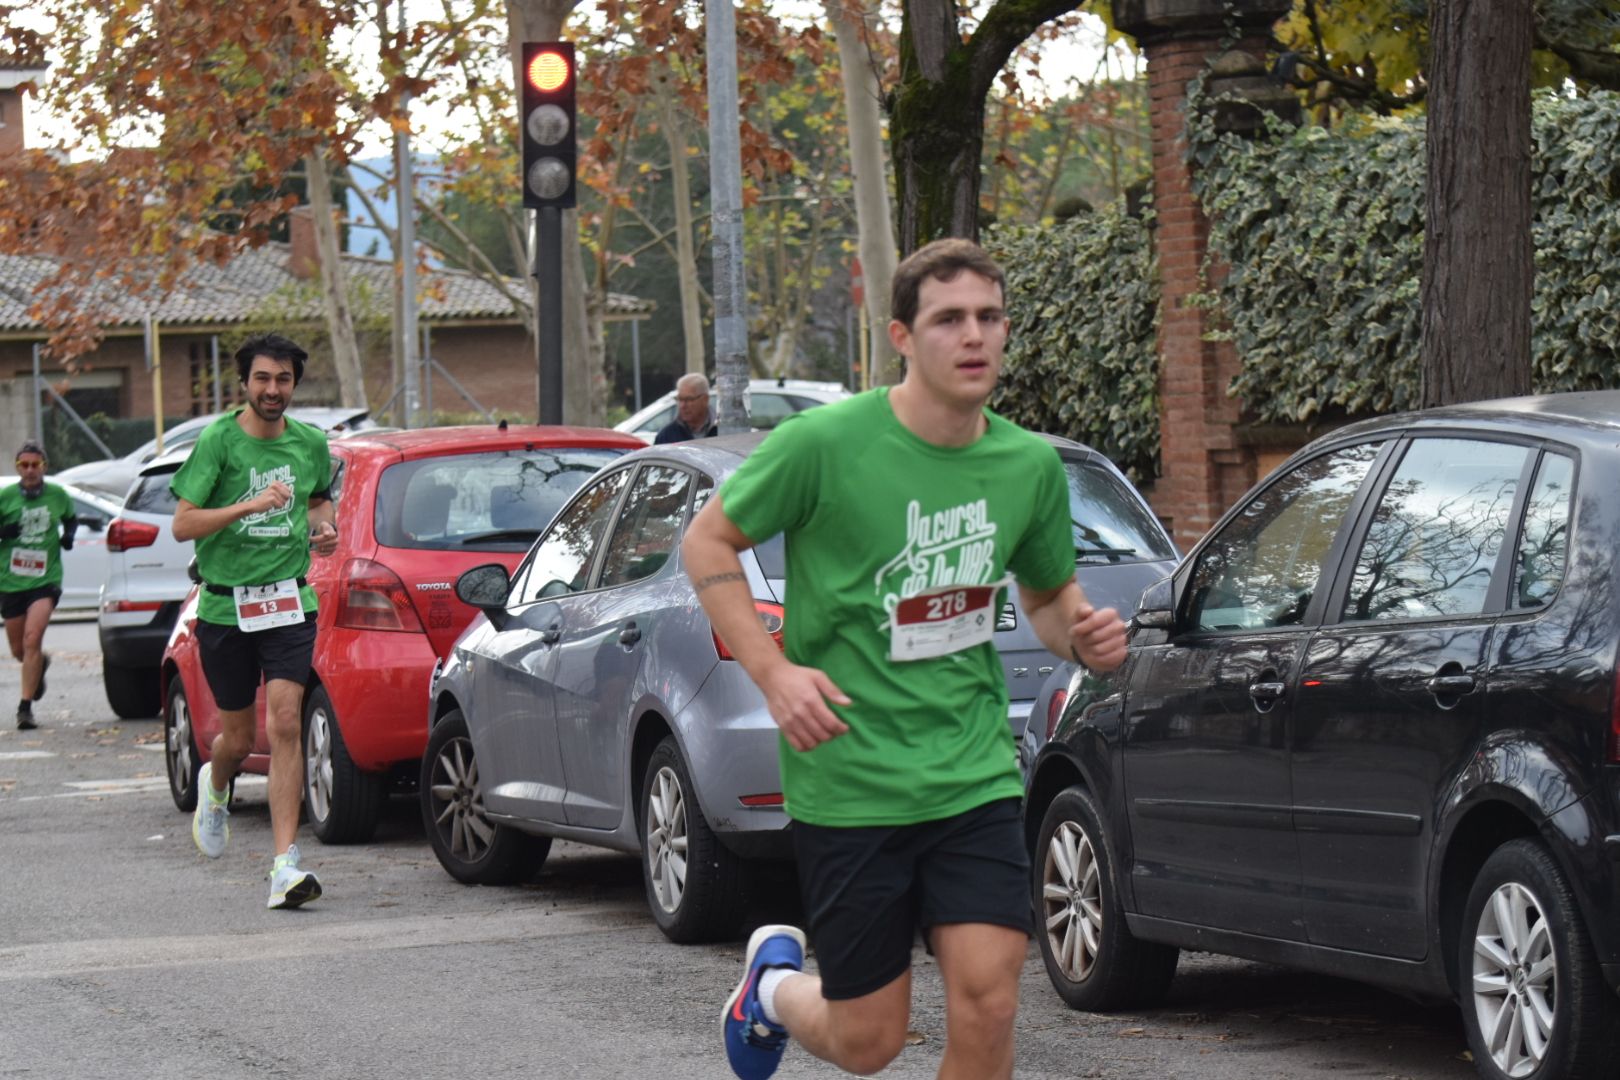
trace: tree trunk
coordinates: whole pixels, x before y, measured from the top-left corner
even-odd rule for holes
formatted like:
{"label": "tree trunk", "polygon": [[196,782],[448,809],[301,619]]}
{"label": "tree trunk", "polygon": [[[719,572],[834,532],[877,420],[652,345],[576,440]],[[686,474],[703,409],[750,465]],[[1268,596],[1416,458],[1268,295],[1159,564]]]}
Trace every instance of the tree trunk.
{"label": "tree trunk", "polygon": [[984,103],[995,78],[1016,47],[1046,21],[1078,8],[1080,0],[998,0],[987,12],[970,42],[961,42],[954,0],[906,0],[900,44],[900,81],[895,93],[890,128],[900,212],[900,248],[905,255],[927,242],[946,235],[977,239]]}
{"label": "tree trunk", "polygon": [[669,151],[676,246],[677,279],[679,290],[686,372],[702,374],[706,371],[706,345],[701,316],[699,275],[696,258],[686,127],[668,75],[659,75],[654,81],[660,128]]}
{"label": "tree trunk", "polygon": [[[565,423],[590,425],[597,407],[600,360],[593,361],[586,309],[586,289],[580,248],[577,210],[563,210],[561,221],[563,242],[562,271],[563,283],[563,369],[564,400],[563,415]],[[521,46],[524,42],[561,40],[564,22],[579,0],[507,0],[509,47],[515,87],[521,101]]]}
{"label": "tree trunk", "polygon": [[1530,389],[1530,311],[1534,269],[1531,230],[1530,164],[1531,160],[1530,89],[1533,20],[1531,0],[1437,0],[1431,7],[1431,66],[1428,95],[1426,216],[1422,292],[1422,406],[1526,394]]}
{"label": "tree trunk", "polygon": [[858,248],[863,278],[864,306],[868,321],[869,366],[865,376],[866,385],[897,382],[901,373],[887,333],[891,285],[897,260],[880,114],[880,89],[870,49],[866,45],[864,21],[873,17],[868,10],[855,11],[855,0],[847,8],[841,0],[828,0],[826,6],[837,40],[843,84],[858,233]]}
{"label": "tree trunk", "polygon": [[323,302],[341,403],[344,407],[365,408],[367,404],[361,360],[347,289],[338,229],[333,217],[334,209],[329,176],[323,156],[316,152],[305,157],[306,187],[312,213]]}

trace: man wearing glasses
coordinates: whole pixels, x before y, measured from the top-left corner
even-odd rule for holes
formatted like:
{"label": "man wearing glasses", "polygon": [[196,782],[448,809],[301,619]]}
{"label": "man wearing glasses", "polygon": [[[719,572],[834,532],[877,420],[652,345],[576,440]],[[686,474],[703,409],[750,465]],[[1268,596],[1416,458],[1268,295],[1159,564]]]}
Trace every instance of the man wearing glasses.
{"label": "man wearing glasses", "polygon": [[659,431],[654,444],[672,443],[717,435],[717,427],[710,409],[710,387],[707,379],[703,374],[689,373],[678,379],[676,389],[677,417]]}
{"label": "man wearing glasses", "polygon": [[46,457],[41,444],[29,439],[18,450],[15,461],[20,482],[0,489],[0,607],[11,652],[22,665],[21,694],[15,723],[19,731],[36,728],[31,704],[44,695],[49,658],[42,650],[43,635],[60,598],[63,570],[59,550],[70,550],[78,524],[72,499],[61,486],[45,482]]}

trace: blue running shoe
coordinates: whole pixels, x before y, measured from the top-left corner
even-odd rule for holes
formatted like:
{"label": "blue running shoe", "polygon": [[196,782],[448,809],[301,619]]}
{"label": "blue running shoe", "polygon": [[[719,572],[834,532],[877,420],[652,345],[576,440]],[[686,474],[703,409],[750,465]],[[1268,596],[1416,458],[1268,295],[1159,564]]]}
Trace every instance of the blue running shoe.
{"label": "blue running shoe", "polygon": [[755,930],[748,943],[743,977],[727,1001],[722,1016],[723,1037],[732,1070],[740,1080],[766,1080],[778,1067],[789,1037],[785,1028],[766,1019],[757,993],[759,976],[769,967],[786,967],[797,971],[802,969],[806,938],[800,929],[786,925],[766,925]]}

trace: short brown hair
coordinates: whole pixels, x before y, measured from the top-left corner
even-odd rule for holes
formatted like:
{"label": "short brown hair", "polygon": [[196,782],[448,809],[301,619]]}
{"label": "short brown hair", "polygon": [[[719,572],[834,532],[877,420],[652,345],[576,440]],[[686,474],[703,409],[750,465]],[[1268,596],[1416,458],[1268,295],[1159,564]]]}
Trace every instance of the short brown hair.
{"label": "short brown hair", "polygon": [[965,269],[994,282],[1005,293],[1005,275],[992,257],[974,242],[960,238],[944,238],[929,243],[918,249],[900,263],[896,270],[891,290],[891,317],[911,328],[917,313],[921,283],[927,279],[950,281]]}

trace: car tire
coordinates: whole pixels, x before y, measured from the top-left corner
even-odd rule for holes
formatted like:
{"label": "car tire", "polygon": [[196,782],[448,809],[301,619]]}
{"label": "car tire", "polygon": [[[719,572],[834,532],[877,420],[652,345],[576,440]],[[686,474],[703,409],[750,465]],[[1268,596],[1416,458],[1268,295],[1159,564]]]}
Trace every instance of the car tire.
{"label": "car tire", "polygon": [[466,884],[491,885],[517,884],[529,880],[543,867],[551,848],[551,838],[529,834],[494,822],[486,816],[474,749],[462,711],[454,709],[443,716],[430,733],[422,765],[419,798],[426,832],[438,861],[452,877]]}
{"label": "car tire", "polygon": [[645,893],[656,923],[669,940],[682,944],[725,940],[737,935],[746,907],[746,869],[742,860],[723,845],[708,824],[697,801],[690,774],[673,736],[667,736],[654,750],[642,779],[638,813]]}
{"label": "car tire", "polygon": [[1163,999],[1175,974],[1179,951],[1176,947],[1141,941],[1131,934],[1124,918],[1114,853],[1089,791],[1076,785],[1060,792],[1045,812],[1032,862],[1033,898],[1040,949],[1051,984],[1072,1009],[1102,1012],[1150,1006]]}
{"label": "car tire", "polygon": [[1477,1070],[1488,1079],[1612,1077],[1620,1049],[1620,999],[1608,988],[1568,881],[1547,849],[1534,839],[1514,839],[1497,848],[1484,863],[1471,888],[1455,953],[1456,979],[1467,1038]]}
{"label": "car tire", "polygon": [[132,668],[113,665],[103,660],[104,687],[108,702],[114,713],[121,719],[142,719],[158,717],[163,708],[160,671],[156,668]]}
{"label": "car tire", "polygon": [[189,703],[181,679],[176,674],[172,679],[164,712],[164,756],[172,799],[180,811],[189,813],[195,811],[198,795],[198,777],[201,766],[201,756],[196,744]]}
{"label": "car tire", "polygon": [[307,695],[303,720],[304,764],[303,800],[306,817],[313,833],[325,844],[365,843],[373,837],[387,792],[385,776],[360,769],[349,755],[330,697],[324,687],[318,686]]}

